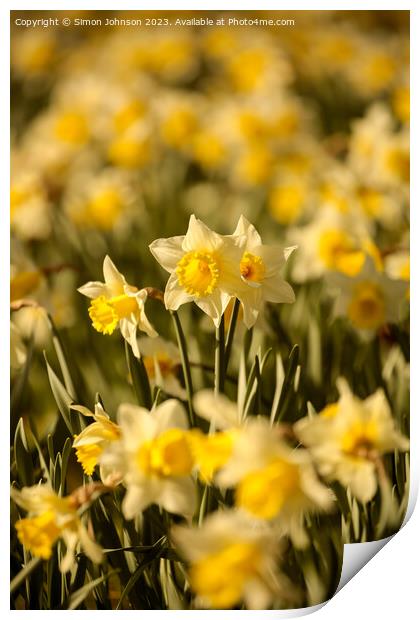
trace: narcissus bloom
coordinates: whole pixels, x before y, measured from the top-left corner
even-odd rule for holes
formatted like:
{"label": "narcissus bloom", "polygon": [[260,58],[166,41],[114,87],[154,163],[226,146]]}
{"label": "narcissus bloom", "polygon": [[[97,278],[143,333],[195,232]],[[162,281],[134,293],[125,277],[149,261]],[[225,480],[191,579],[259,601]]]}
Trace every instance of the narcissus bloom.
{"label": "narcissus bloom", "polygon": [[172,539],[190,565],[188,574],[191,588],[197,595],[196,606],[223,609],[234,607],[243,601],[248,609],[266,609],[275,598],[289,603],[296,598],[296,591],[287,578],[278,571],[278,564],[282,551],[278,536],[265,527],[258,527],[236,511],[219,511],[206,518],[201,528],[176,526],[172,528]]}
{"label": "narcissus bloom", "polygon": [[152,387],[157,386],[161,388],[169,395],[178,397],[182,399],[186,399],[186,391],[181,385],[178,379],[178,371],[181,366],[181,360],[178,347],[171,342],[159,337],[155,338],[141,337],[138,341],[139,350],[151,385]]}
{"label": "narcissus bloom", "polygon": [[235,435],[231,456],[216,476],[216,484],[224,488],[235,487],[235,505],[254,518],[275,522],[282,531],[289,534],[297,546],[305,546],[307,539],[301,522],[304,514],[309,512],[329,510],[332,506],[332,494],[318,479],[307,450],[293,449],[282,440],[276,427],[272,427],[265,418],[248,419],[244,427]]}
{"label": "narcissus bloom", "polygon": [[195,506],[195,489],[191,474],[194,464],[193,457],[188,437],[188,427],[186,414],[181,404],[173,398],[166,401],[151,411],[129,404],[121,404],[117,414],[117,419],[121,432],[121,440],[109,443],[101,458],[101,466],[119,473],[127,491],[122,505],[124,516],[131,520],[153,502],[171,512],[188,516],[193,514]]}
{"label": "narcissus bloom", "polygon": [[171,274],[166,286],[164,298],[166,309],[176,311],[182,304],[194,301],[213,321],[217,327],[231,297],[235,295],[241,285],[238,267],[242,256],[242,252],[237,239],[230,236],[223,236],[211,230],[193,215],[191,215],[187,235],[155,240],[149,247],[153,255],[163,268]]}
{"label": "narcissus bloom", "polygon": [[282,277],[281,270],[295,247],[285,248],[278,246],[263,245],[261,238],[254,226],[247,221],[242,215],[232,236],[237,236],[240,242],[245,236],[246,242],[241,246],[243,253],[239,265],[241,279],[245,286],[239,289],[236,296],[241,302],[243,309],[243,318],[245,325],[249,328],[254,325],[263,306],[264,302],[285,303],[292,303],[296,299],[292,288]]}
{"label": "narcissus bloom", "polygon": [[336,295],[334,313],[338,316],[346,316],[353,327],[363,337],[368,338],[373,336],[379,328],[388,323],[399,322],[401,302],[405,299],[408,288],[406,281],[392,279],[383,273],[377,270],[372,259],[367,256],[361,271],[354,277],[348,277],[340,273],[329,274],[327,281],[330,288]]}
{"label": "narcissus bloom", "polygon": [[101,333],[111,335],[118,326],[122,335],[132,348],[134,355],[139,358],[140,354],[137,342],[137,328],[153,337],[158,335],[150,323],[145,313],[145,304],[148,292],[144,289],[139,290],[134,286],[128,284],[124,276],[119,272],[109,256],[106,256],[103,263],[104,283],[96,281],[87,283],[77,290],[92,300],[89,310],[89,314],[94,328]]}
{"label": "narcissus bloom", "polygon": [[[85,428],[80,434],[75,437],[73,444],[73,448],[75,448],[77,460],[81,463],[83,470],[86,475],[92,475],[95,467],[98,463],[101,455],[106,446],[111,442],[119,439],[121,434],[118,425],[111,421],[107,413],[105,412],[100,403],[96,403],[94,413],[85,407],[73,404],[71,408],[76,410],[88,417],[92,417],[95,420]],[[101,478],[104,480],[103,472],[101,470]]]}
{"label": "narcissus bloom", "polygon": [[332,480],[337,480],[344,486],[349,488],[360,501],[366,502],[372,499],[377,489],[376,460],[383,454],[395,450],[407,451],[409,447],[409,440],[397,430],[384,392],[380,389],[363,401],[353,395],[345,382],[339,381],[340,398],[338,402],[328,406],[317,416],[300,420],[295,425],[295,432],[304,445],[308,447],[321,474]]}
{"label": "narcissus bloom", "polygon": [[66,553],[60,565],[60,571],[65,572],[70,570],[74,563],[74,553],[81,547],[88,557],[94,562],[99,563],[102,559],[102,550],[91,538],[77,511],[77,505],[71,496],[65,497],[58,496],[48,484],[29,486],[21,490],[11,489],[12,499],[22,508],[28,512],[28,517],[18,520],[15,525],[19,539],[23,546],[35,556],[48,560],[51,556],[53,547],[60,537],[66,545]]}

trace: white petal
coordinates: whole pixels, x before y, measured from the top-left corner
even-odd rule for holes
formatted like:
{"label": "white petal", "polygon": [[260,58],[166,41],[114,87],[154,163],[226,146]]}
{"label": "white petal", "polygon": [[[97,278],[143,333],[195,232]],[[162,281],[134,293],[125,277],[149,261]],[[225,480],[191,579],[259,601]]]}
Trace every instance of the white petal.
{"label": "white petal", "polygon": [[120,273],[108,255],[104,258],[103,268],[104,278],[108,289],[113,296],[121,295],[124,291],[124,287],[127,283],[124,276]]}
{"label": "white petal", "polygon": [[152,414],[156,421],[156,434],[159,434],[170,428],[177,428],[188,429],[188,423],[186,413],[182,405],[175,399],[169,399],[161,404],[154,410]]}
{"label": "white petal", "polygon": [[134,448],[142,442],[151,438],[155,435],[156,421],[154,417],[147,409],[126,403],[122,403],[118,408],[117,417],[118,423],[122,430],[124,437],[124,443],[129,450],[131,445]]}
{"label": "white petal", "polygon": [[194,514],[196,506],[196,494],[194,482],[190,477],[181,477],[183,478],[169,479],[165,480],[162,484],[162,488],[159,497],[158,503],[169,512],[191,517]]}
{"label": "white petal", "polygon": [[122,503],[122,507],[123,513],[126,519],[132,519],[140,514],[146,507],[155,502],[156,498],[153,487],[152,485],[148,485],[146,481],[144,485],[140,486],[133,485],[128,488]]}
{"label": "white petal", "polygon": [[91,299],[95,299],[103,295],[108,296],[108,290],[107,285],[103,283],[98,281],[93,281],[85,284],[77,289],[81,294]]}
{"label": "white petal", "polygon": [[165,307],[169,310],[176,311],[182,304],[188,303],[194,300],[194,296],[187,294],[182,287],[180,287],[178,283],[178,279],[175,273],[170,276],[165,289],[164,299]]}
{"label": "white petal", "polygon": [[216,395],[213,390],[205,389],[198,392],[194,395],[193,404],[199,416],[209,421],[214,423],[215,427],[223,430],[238,426],[240,422],[240,416],[237,405],[231,401],[225,396],[221,394]]}
{"label": "white petal", "polygon": [[165,239],[157,239],[148,246],[152,254],[162,267],[167,271],[171,273],[175,270],[178,263],[185,253],[182,248],[182,244],[185,236],[176,236]]}
{"label": "white petal", "polygon": [[263,294],[266,301],[276,303],[293,303],[295,300],[295,294],[290,284],[283,280],[281,276],[276,276],[264,280]]}
{"label": "white petal", "polygon": [[190,218],[188,230],[182,244],[182,249],[186,252],[197,250],[215,250],[221,247],[223,240],[222,236],[208,228],[202,221],[197,219],[195,215],[191,215]]}

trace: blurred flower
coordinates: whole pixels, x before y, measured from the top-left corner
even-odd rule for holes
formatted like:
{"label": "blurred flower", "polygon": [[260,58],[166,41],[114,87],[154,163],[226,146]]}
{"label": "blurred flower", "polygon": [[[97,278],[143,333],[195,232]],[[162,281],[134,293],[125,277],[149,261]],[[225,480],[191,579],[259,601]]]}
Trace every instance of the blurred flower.
{"label": "blurred flower", "polygon": [[281,556],[282,546],[276,534],[267,528],[258,527],[235,511],[219,511],[206,518],[201,527],[188,527],[176,526],[172,528],[171,538],[189,563],[189,580],[192,590],[197,594],[197,606],[219,609],[226,609],[238,606],[243,600],[247,609],[267,609],[275,598],[290,601],[296,598],[297,591],[285,576],[279,572],[278,565]]}
{"label": "blurred flower", "polygon": [[235,487],[235,505],[253,517],[262,520],[274,521],[281,530],[290,535],[295,545],[299,547],[305,546],[308,542],[302,523],[302,516],[307,513],[327,510],[332,507],[332,494],[318,479],[307,451],[290,448],[280,437],[278,429],[272,427],[265,418],[257,419],[247,419],[246,423],[235,436],[231,457],[217,474],[215,480],[222,488]]}
{"label": "blurred flower", "polygon": [[172,398],[164,402],[151,411],[133,405],[123,404],[118,408],[117,421],[121,431],[121,440],[109,443],[101,457],[101,466],[115,472],[119,471],[124,485],[127,490],[122,506],[124,515],[128,520],[138,515],[150,504],[156,503],[170,512],[192,517],[195,506],[195,487],[190,475],[195,464],[188,439],[187,421],[185,411],[179,402]]}
{"label": "blurred flower", "polygon": [[239,289],[236,296],[241,302],[243,309],[243,319],[247,328],[251,328],[255,323],[265,302],[280,303],[293,303],[295,296],[291,287],[283,278],[280,273],[291,253],[295,248],[283,248],[279,246],[273,246],[263,245],[261,238],[254,226],[241,216],[233,235],[243,239],[245,235],[246,241],[242,246],[243,253],[239,266],[240,273],[242,282],[246,285]]}
{"label": "blurred flower", "polygon": [[80,293],[93,300],[89,308],[89,314],[94,328],[101,333],[109,335],[113,333],[118,326],[124,339],[129,343],[136,357],[140,357],[137,340],[137,329],[142,330],[152,337],[158,336],[156,332],[147,319],[144,308],[147,297],[146,289],[139,290],[135,287],[127,284],[125,278],[117,269],[110,258],[106,255],[103,265],[103,270],[105,282],[89,282],[78,289]]}
{"label": "blurred flower", "polygon": [[27,351],[19,329],[13,322],[10,322],[10,364],[12,371],[18,371],[25,364],[27,356]]}
{"label": "blurred flower", "polygon": [[241,284],[238,267],[241,256],[241,249],[232,237],[220,235],[212,231],[193,215],[191,215],[187,235],[155,240],[149,247],[153,255],[163,268],[171,274],[165,289],[165,305],[168,310],[177,310],[181,304],[193,301],[212,319],[217,327],[231,297],[235,295]]}
{"label": "blurred flower", "polygon": [[57,42],[56,37],[52,29],[28,29],[23,33],[16,34],[12,37],[11,64],[13,71],[23,80],[45,78],[57,59]]}
{"label": "blurred flower", "polygon": [[62,497],[56,494],[48,484],[29,486],[21,490],[11,489],[12,499],[22,508],[28,512],[28,516],[17,521],[15,525],[19,539],[23,546],[35,556],[46,560],[51,557],[53,547],[60,537],[66,545],[66,553],[60,565],[60,571],[66,572],[72,569],[75,561],[74,554],[80,547],[92,562],[98,563],[102,561],[102,550],[92,539],[77,512],[77,507],[74,502],[72,496]]}
{"label": "blurred flower", "polygon": [[146,337],[141,337],[138,341],[138,346],[151,386],[158,386],[168,394],[182,399],[186,399],[186,391],[181,385],[178,378],[178,373],[181,363],[178,347],[171,342],[158,337],[153,339]]}
{"label": "blurred flower", "polygon": [[354,328],[358,331],[360,335],[368,338],[373,336],[379,328],[387,323],[397,323],[400,319],[400,307],[407,291],[407,283],[401,280],[392,280],[383,273],[376,270],[373,260],[368,256],[361,271],[355,277],[348,277],[344,274],[334,273],[329,274],[327,280],[328,285],[335,296],[334,312],[336,316],[346,316]]}
{"label": "blurred flower", "polygon": [[[73,443],[73,447],[76,451],[77,460],[81,463],[83,470],[86,475],[91,476],[100,459],[101,454],[110,442],[117,441],[120,437],[121,433],[118,425],[111,421],[100,403],[96,403],[94,413],[85,407],[80,405],[71,405],[71,409],[77,410],[85,416],[94,418],[94,422],[90,423],[79,435],[75,436]],[[101,479],[106,483],[107,474],[101,470]]]}
{"label": "blurred flower", "polygon": [[19,161],[19,155],[12,159],[12,173],[10,193],[10,219],[12,231],[20,238],[24,240],[37,239],[47,239],[51,232],[51,207],[46,190],[40,175],[33,169],[23,162]]}
{"label": "blurred flower", "polygon": [[322,475],[331,480],[337,480],[351,491],[362,502],[370,501],[376,493],[377,486],[376,465],[377,459],[383,454],[397,450],[408,451],[409,441],[396,429],[388,402],[382,389],[380,389],[363,401],[352,394],[345,381],[339,381],[340,398],[338,402],[328,406],[317,416],[300,420],[294,426],[295,432],[304,445],[308,447]]}

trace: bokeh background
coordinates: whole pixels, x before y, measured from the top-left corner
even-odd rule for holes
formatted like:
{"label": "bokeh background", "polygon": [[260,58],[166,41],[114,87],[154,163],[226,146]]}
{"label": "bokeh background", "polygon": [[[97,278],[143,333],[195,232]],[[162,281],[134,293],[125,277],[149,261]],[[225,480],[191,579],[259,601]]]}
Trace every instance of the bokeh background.
{"label": "bokeh background", "polygon": [[[132,399],[120,338],[99,335],[90,325],[85,299],[75,289],[89,280],[102,280],[102,259],[108,253],[132,285],[164,287],[166,276],[149,253],[148,246],[155,238],[184,234],[191,212],[221,233],[232,232],[241,213],[254,223],[266,243],[299,244],[289,264],[288,276],[298,296],[295,305],[270,308],[259,325],[262,340],[267,334],[286,355],[294,343],[300,344],[304,365],[301,379],[315,407],[320,409],[336,395],[335,379],[342,374],[363,398],[377,387],[377,375],[388,353],[394,350],[390,372],[398,373],[393,396],[407,431],[408,292],[398,330],[384,324],[375,332],[373,347],[342,318],[336,319],[325,282],[344,251],[356,260],[359,252],[370,255],[387,279],[409,281],[409,11],[234,12],[234,16],[293,19],[294,25],[278,27],[16,27],[15,18],[156,18],[229,17],[229,12],[75,12],[14,12],[12,16],[12,97],[11,260],[13,420],[29,415],[41,437],[54,430],[58,417],[46,374],[42,351],[52,358],[52,341],[46,311],[51,315],[67,352],[80,402],[91,404],[99,391],[111,411],[122,400]],[[193,361],[212,364],[211,326],[195,307],[181,309]],[[147,312],[162,337],[174,340],[170,324],[160,304],[150,299]],[[206,385],[206,373],[196,368],[198,384]]]}

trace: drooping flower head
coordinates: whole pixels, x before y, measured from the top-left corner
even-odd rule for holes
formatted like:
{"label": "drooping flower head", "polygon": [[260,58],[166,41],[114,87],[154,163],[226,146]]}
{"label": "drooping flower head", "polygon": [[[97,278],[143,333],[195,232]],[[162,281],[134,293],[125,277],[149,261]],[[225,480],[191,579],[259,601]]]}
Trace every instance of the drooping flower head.
{"label": "drooping flower head", "polygon": [[191,215],[187,235],[155,240],[149,247],[153,255],[163,268],[171,274],[166,286],[164,298],[166,309],[176,311],[182,304],[194,301],[213,321],[217,327],[231,297],[235,296],[241,284],[238,266],[241,258],[242,252],[237,239],[230,236],[223,236],[211,230],[193,215]]}
{"label": "drooping flower head", "polygon": [[118,326],[122,335],[132,348],[134,355],[139,358],[140,354],[137,342],[137,329],[146,332],[151,338],[158,335],[150,323],[145,313],[145,304],[148,292],[144,289],[139,290],[134,286],[128,284],[124,276],[119,272],[109,256],[106,256],[103,264],[104,282],[89,282],[78,289],[79,292],[92,300],[89,309],[89,314],[94,328],[101,333],[111,335]]}

